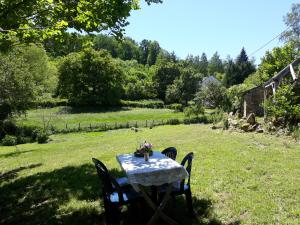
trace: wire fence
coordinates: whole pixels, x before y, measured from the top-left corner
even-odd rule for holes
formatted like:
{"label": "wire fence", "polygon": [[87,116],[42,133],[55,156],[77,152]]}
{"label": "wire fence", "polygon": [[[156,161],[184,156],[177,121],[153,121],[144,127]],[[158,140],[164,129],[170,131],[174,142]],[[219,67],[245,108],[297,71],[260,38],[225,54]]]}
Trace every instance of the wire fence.
{"label": "wire fence", "polygon": [[91,131],[104,131],[120,129],[137,128],[150,128],[150,129],[156,126],[167,125],[189,124],[198,123],[207,123],[211,122],[206,118],[208,117],[198,117],[200,118],[196,118],[188,119],[190,118],[180,119],[171,119],[151,120],[137,121],[117,122],[113,122],[91,123],[85,123],[71,124],[65,123],[65,124],[64,128],[57,128],[53,125],[50,124],[50,130],[54,133],[66,133],[86,131],[88,132]]}

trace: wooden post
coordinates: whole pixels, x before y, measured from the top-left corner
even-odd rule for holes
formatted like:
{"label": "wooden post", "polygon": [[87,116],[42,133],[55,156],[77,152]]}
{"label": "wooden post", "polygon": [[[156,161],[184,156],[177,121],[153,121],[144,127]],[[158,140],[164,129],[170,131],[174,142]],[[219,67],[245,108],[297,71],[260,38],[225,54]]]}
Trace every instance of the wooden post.
{"label": "wooden post", "polygon": [[136,122],[135,127],[138,128],[138,124],[136,120]]}
{"label": "wooden post", "polygon": [[67,123],[66,122],[65,127],[67,130],[68,128]]}
{"label": "wooden post", "polygon": [[80,122],[78,125],[78,130],[80,130],[81,129]]}

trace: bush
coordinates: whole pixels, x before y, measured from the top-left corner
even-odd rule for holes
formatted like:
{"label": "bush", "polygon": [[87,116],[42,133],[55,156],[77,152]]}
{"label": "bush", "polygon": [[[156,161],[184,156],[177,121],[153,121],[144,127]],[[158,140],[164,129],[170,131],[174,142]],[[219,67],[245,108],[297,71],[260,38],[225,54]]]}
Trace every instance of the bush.
{"label": "bush", "polygon": [[190,101],[189,104],[189,106],[184,109],[184,113],[186,117],[190,117],[192,116],[199,117],[200,114],[204,114],[204,108],[202,104],[201,104],[202,102],[200,101],[196,103],[192,101]]}
{"label": "bush", "polygon": [[17,144],[22,144],[31,143],[32,141],[33,140],[29,137],[17,136]]}
{"label": "bush", "polygon": [[121,100],[121,105],[127,107],[131,107],[148,108],[164,108],[164,102],[160,100],[157,100],[153,99],[155,100],[147,100],[133,101]]}
{"label": "bush", "polygon": [[180,123],[179,119],[169,119],[167,123],[170,125],[176,125],[180,124]]}
{"label": "bush", "polygon": [[5,146],[13,146],[17,144],[17,137],[15,136],[9,135],[5,135],[5,136],[2,140],[2,145]]}
{"label": "bush", "polygon": [[272,119],[273,117],[276,121],[281,120],[278,118],[283,118],[285,124],[283,125],[292,124],[296,124],[300,118],[300,111],[299,96],[296,95],[293,85],[287,84],[283,84],[277,89],[275,97],[268,99],[264,102],[264,106],[266,114],[267,117]]}
{"label": "bush", "polygon": [[229,118],[224,118],[223,121],[223,128],[224,130],[228,130],[230,125],[228,119]]}
{"label": "bush", "polygon": [[171,109],[177,112],[182,112],[183,110],[183,105],[182,104],[174,103],[175,104],[168,105],[167,108]]}
{"label": "bush", "polygon": [[300,139],[300,129],[298,128],[299,129],[295,129],[292,134],[293,138],[297,141],[299,141]]}
{"label": "bush", "polygon": [[53,98],[47,98],[49,99],[45,99],[38,102],[32,103],[35,105],[33,106],[43,107],[43,108],[47,107],[54,108],[52,107],[62,106],[66,106],[68,105],[68,101],[67,99]]}
{"label": "bush", "polygon": [[47,142],[49,139],[49,135],[45,132],[39,132],[37,136],[37,140],[39,144],[46,143],[47,143]]}

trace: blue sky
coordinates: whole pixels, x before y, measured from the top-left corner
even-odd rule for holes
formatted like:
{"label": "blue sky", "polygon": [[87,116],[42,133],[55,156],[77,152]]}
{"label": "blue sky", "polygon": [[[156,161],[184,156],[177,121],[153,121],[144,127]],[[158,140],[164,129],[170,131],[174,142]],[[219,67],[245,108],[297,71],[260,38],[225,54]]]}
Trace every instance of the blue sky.
{"label": "blue sky", "polygon": [[[169,51],[174,51],[181,58],[185,58],[188,54],[199,55],[204,51],[210,58],[216,50],[224,60],[229,54],[234,59],[244,45],[248,55],[249,55],[281,32],[287,28],[283,21],[283,16],[290,11],[292,3],[296,3],[296,0],[195,0],[164,0],[163,4],[154,4],[149,6],[142,1],[140,10],[132,12],[129,18],[130,25],[126,29],[126,35],[139,42],[144,39],[156,40],[160,43],[161,47]],[[266,50],[283,44],[276,39],[266,47],[253,56],[258,64]]]}

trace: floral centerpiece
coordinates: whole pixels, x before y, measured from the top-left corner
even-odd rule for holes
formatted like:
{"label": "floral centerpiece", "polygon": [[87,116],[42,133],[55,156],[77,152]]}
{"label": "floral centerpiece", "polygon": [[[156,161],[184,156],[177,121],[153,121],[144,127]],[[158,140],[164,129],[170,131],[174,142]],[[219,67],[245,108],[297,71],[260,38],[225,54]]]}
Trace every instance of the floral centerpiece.
{"label": "floral centerpiece", "polygon": [[146,159],[147,155],[148,157],[152,155],[153,153],[152,149],[153,145],[152,144],[147,142],[146,140],[145,142],[141,144],[139,149],[136,150],[135,155],[135,156],[139,157],[143,157],[144,156],[146,161],[147,161]]}

